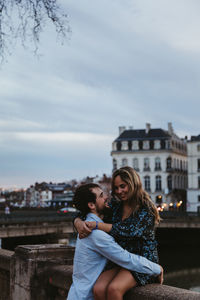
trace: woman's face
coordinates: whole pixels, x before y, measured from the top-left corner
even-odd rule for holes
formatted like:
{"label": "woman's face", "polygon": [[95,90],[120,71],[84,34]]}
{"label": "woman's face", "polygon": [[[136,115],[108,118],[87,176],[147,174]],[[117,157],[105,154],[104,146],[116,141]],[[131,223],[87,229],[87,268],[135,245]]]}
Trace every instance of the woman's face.
{"label": "woman's face", "polygon": [[119,175],[115,177],[114,182],[114,192],[117,197],[122,201],[126,201],[128,200],[128,196],[129,188],[127,183],[121,179],[121,178]]}

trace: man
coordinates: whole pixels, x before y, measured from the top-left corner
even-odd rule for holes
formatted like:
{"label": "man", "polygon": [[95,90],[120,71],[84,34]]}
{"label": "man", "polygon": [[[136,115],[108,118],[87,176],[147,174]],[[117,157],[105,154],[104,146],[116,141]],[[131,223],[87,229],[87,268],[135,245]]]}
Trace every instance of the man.
{"label": "man", "polygon": [[74,203],[77,209],[87,216],[85,221],[95,221],[97,230],[93,230],[90,235],[83,239],[77,238],[77,241],[74,259],[73,282],[68,295],[67,300],[93,300],[94,298],[92,290],[95,283],[105,266],[108,259],[120,266],[126,269],[157,276],[160,275],[160,282],[162,282],[163,271],[161,266],[150,261],[145,258],[138,255],[132,254],[120,247],[109,234],[97,229],[99,222],[103,222],[101,218],[106,208],[108,207],[107,202],[108,197],[103,192],[101,188],[96,184],[84,184],[86,185],[79,186],[76,191],[74,197]]}

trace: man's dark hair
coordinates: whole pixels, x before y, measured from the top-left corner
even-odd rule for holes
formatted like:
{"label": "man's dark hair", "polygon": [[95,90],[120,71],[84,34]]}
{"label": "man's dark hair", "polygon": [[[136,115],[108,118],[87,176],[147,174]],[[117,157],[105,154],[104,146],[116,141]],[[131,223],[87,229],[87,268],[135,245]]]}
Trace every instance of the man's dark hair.
{"label": "man's dark hair", "polygon": [[88,206],[88,203],[91,202],[95,203],[96,201],[96,193],[95,195],[92,191],[93,188],[99,188],[101,187],[97,184],[91,183],[87,184],[80,185],[76,190],[73,199],[73,203],[78,210],[85,215],[90,212],[90,210]]}

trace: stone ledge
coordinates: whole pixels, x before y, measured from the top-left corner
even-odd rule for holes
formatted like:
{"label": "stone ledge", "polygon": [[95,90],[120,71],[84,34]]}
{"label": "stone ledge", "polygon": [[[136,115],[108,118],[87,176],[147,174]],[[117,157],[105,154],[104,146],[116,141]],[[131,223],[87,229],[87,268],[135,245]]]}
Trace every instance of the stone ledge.
{"label": "stone ledge", "polygon": [[0,249],[0,269],[7,270],[5,271],[10,271],[10,264],[11,258],[14,253],[15,252],[3,249]]}
{"label": "stone ledge", "polygon": [[[200,300],[200,293],[194,292],[187,290],[170,286],[157,284],[150,284],[145,286],[135,288],[131,290],[126,294],[125,299],[128,300],[185,300]],[[54,286],[58,288],[58,292],[60,297],[60,299],[64,300],[66,296],[68,290],[71,284],[72,279],[71,279],[73,267],[71,266],[56,266],[54,267],[50,267],[47,271],[49,284]]]}
{"label": "stone ledge", "polygon": [[200,300],[200,293],[194,292],[187,290],[174,287],[165,285],[154,284],[150,284],[145,286],[135,288],[128,292],[125,298],[127,300]]}

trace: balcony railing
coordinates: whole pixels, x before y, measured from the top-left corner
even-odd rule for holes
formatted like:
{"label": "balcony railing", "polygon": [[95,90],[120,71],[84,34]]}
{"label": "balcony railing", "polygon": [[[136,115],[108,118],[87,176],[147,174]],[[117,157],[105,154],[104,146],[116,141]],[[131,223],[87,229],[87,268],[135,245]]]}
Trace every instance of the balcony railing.
{"label": "balcony railing", "polygon": [[161,167],[155,167],[155,169],[153,170],[157,171],[161,171],[162,170]]}
{"label": "balcony railing", "polygon": [[150,171],[150,167],[144,167],[143,171]]}

